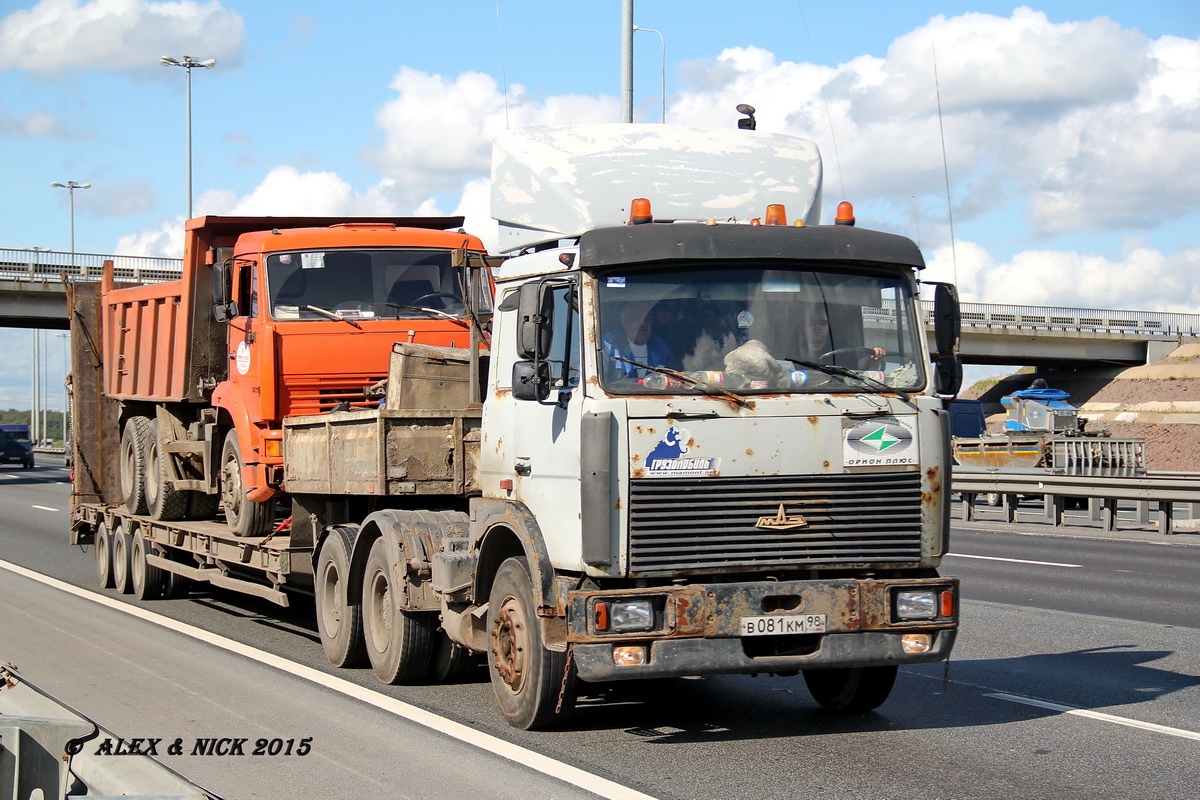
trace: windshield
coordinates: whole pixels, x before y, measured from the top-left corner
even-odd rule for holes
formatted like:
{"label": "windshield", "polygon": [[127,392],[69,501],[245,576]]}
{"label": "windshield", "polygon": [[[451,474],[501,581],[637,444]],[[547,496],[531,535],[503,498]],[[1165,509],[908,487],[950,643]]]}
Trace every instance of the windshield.
{"label": "windshield", "polygon": [[799,265],[792,268],[736,268],[687,267],[608,274],[597,279],[604,387],[614,393],[712,394],[714,388],[740,393],[918,390],[924,386],[925,374],[919,341],[923,333],[906,280],[900,276],[822,271]]}
{"label": "windshield", "polygon": [[278,320],[327,320],[331,313],[347,319],[382,318],[426,318],[438,316],[462,317],[466,314],[457,271],[451,267],[452,252],[448,250],[379,249],[375,250],[342,250],[275,253],[267,257],[267,276],[271,315]]}

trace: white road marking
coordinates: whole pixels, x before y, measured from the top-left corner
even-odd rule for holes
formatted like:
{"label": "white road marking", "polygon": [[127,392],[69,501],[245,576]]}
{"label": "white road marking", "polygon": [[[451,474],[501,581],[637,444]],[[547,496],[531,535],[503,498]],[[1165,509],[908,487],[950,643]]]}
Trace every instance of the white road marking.
{"label": "white road marking", "polygon": [[79,597],[216,646],[361,701],[425,727],[605,798],[613,800],[656,800],[652,796],[488,734],[345,680],[293,662],[236,641],[72,585],[0,559],[0,568]]}
{"label": "white road marking", "polygon": [[1003,693],[987,693],[986,696],[1009,702],[1018,703],[1061,712],[1061,713],[1093,719],[1134,728],[1193,740],[1200,741],[1200,732],[1196,732],[1149,723],[1109,714],[1081,709],[1069,706]]}
{"label": "white road marking", "polygon": [[35,504],[31,506],[31,508],[41,510],[55,512],[59,511],[59,509],[49,507]]}
{"label": "white road marking", "polygon": [[1029,560],[1016,559],[952,553],[946,553],[947,556],[952,557],[995,561],[1033,565],[1062,567],[1069,568],[1082,568],[1081,564],[1075,564]]}

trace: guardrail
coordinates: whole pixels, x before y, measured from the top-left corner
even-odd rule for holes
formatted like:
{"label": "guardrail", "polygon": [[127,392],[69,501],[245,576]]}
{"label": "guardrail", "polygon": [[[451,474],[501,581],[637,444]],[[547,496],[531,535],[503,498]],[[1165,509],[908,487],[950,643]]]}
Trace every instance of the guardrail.
{"label": "guardrail", "polygon": [[60,282],[63,275],[74,280],[99,280],[106,260],[114,263],[114,278],[120,282],[139,282],[146,283],[177,279],[181,273],[182,259],[172,258],[75,253],[21,249],[0,249],[0,279],[18,281]]}
{"label": "guardrail", "polygon": [[1165,535],[1174,533],[1173,507],[1175,503],[1200,504],[1200,473],[1151,473],[1141,476],[1119,477],[1071,476],[1046,471],[1032,470],[1017,472],[955,466],[952,472],[952,488],[963,497],[963,520],[974,520],[976,496],[983,494],[996,494],[1001,496],[1001,509],[1006,522],[1014,522],[1019,495],[1043,496],[1045,517],[1056,526],[1062,526],[1066,498],[1083,498],[1089,500],[1089,515],[1100,522],[1104,530],[1113,531],[1116,525],[1117,501],[1134,501],[1138,503],[1139,524],[1147,524],[1149,503],[1156,503],[1159,511],[1157,524],[1159,532]]}
{"label": "guardrail", "polygon": [[[1166,336],[1200,336],[1200,314],[1167,313],[1127,310],[1108,310],[1062,307],[1025,306],[983,303],[963,303],[961,307],[963,328],[977,327],[994,329],[1044,331],[1089,331],[1130,334],[1160,334]],[[923,300],[922,305],[927,326],[933,324],[933,300]]]}

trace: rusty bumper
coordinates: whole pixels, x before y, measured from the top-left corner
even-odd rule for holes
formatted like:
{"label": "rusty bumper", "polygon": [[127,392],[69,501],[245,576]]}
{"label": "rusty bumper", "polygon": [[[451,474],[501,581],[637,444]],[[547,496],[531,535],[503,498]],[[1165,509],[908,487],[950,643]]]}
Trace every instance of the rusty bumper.
{"label": "rusty bumper", "polygon": [[[958,624],[958,580],[951,578],[902,580],[870,580],[840,579],[695,585],[632,590],[580,591],[569,593],[569,634],[579,675],[584,681],[597,681],[729,673],[791,672],[811,668],[854,667],[931,662],[949,657]],[[596,605],[646,599],[653,608],[654,630],[620,632],[600,629],[605,618]],[[823,615],[825,632],[758,636],[742,636],[744,618],[794,618],[798,615]],[[897,592],[912,589],[952,593],[932,619],[899,620],[894,601]],[[901,642],[906,634],[929,634],[927,651],[907,653]],[[644,663],[617,663],[617,648],[645,647]]]}

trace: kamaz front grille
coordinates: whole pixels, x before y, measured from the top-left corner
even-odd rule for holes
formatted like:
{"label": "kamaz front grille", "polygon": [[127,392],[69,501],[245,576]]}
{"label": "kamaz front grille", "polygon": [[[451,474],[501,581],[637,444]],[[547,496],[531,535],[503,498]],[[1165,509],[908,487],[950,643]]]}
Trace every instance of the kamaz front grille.
{"label": "kamaz front grille", "polygon": [[915,472],[727,478],[640,479],[631,481],[629,553],[630,573],[719,570],[874,563],[916,563],[921,557],[921,474]]}
{"label": "kamaz front grille", "polygon": [[382,380],[383,376],[337,377],[310,376],[294,377],[289,376],[284,378],[280,401],[280,408],[284,416],[301,416],[327,413],[342,402],[347,402],[353,407],[361,408],[376,407],[379,402],[379,397],[366,397],[364,389]]}

